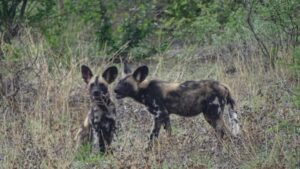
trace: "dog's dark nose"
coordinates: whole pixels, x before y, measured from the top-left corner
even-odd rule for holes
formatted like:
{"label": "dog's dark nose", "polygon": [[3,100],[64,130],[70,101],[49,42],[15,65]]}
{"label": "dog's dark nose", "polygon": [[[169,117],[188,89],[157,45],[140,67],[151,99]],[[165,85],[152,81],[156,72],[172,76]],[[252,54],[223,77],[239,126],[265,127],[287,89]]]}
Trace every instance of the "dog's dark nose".
{"label": "dog's dark nose", "polygon": [[93,96],[100,96],[100,91],[94,91],[93,94]]}

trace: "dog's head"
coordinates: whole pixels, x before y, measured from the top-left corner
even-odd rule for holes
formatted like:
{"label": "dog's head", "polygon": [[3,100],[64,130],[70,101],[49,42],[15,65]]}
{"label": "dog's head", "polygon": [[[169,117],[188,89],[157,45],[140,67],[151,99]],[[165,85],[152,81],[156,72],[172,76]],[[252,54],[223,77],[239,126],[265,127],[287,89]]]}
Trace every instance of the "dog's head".
{"label": "dog's head", "polygon": [[118,83],[114,90],[114,91],[116,94],[117,99],[121,99],[125,97],[135,97],[139,91],[139,87],[142,82],[144,82],[147,76],[149,71],[147,66],[141,66],[136,69],[132,74],[132,72],[130,68],[126,63],[124,66],[123,78],[122,76],[122,78]]}
{"label": "dog's head", "polygon": [[113,66],[112,66],[108,68],[103,72],[102,76],[94,76],[92,72],[88,66],[84,65],[82,65],[81,68],[82,77],[86,83],[88,87],[89,93],[92,100],[93,101],[97,102],[101,102],[109,97],[108,85],[112,83],[116,78],[118,73],[118,71],[117,67]]}

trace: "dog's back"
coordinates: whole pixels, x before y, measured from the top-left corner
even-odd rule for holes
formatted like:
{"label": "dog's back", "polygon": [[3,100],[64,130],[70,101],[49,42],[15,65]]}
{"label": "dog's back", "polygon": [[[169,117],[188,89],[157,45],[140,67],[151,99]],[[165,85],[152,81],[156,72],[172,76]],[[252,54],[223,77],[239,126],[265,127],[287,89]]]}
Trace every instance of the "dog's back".
{"label": "dog's back", "polygon": [[227,100],[232,100],[230,92],[228,88],[221,84],[217,81],[211,80],[203,80],[201,81],[187,81],[182,83],[174,90],[168,91],[165,98],[165,104],[169,112],[172,113],[184,116],[193,116],[205,111],[206,107],[217,99],[221,102],[227,103]]}

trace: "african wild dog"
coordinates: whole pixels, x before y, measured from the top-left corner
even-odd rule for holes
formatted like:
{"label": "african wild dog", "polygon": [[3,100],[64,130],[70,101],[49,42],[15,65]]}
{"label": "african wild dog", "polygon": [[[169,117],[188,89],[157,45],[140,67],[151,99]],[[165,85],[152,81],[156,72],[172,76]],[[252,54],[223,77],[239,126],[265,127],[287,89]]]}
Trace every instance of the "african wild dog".
{"label": "african wild dog", "polygon": [[[239,129],[236,112],[234,110],[235,101],[232,97],[230,90],[227,86],[217,81],[213,80],[188,81],[181,83],[172,83],[159,80],[147,80],[148,70],[148,66],[142,66],[138,68],[132,73],[129,67],[125,63],[124,68],[125,76],[120,80],[114,90],[116,94],[117,99],[121,99],[125,97],[129,97],[132,98],[138,102],[144,104],[148,109],[150,113],[154,115],[154,126],[150,136],[149,148],[151,148],[154,137],[158,137],[161,125],[163,125],[169,136],[171,132],[170,114],[176,114],[182,116],[189,117],[197,115],[203,112],[205,119],[216,131],[218,137],[222,138],[225,132],[229,132],[234,135],[237,135]],[[229,113],[234,122],[233,129],[231,133],[224,123],[223,118],[224,107],[229,104]]]}
{"label": "african wild dog", "polygon": [[114,66],[107,68],[102,75],[102,77],[97,76],[93,76],[93,74],[89,67],[83,65],[81,68],[82,76],[87,85],[91,101],[91,107],[81,127],[78,131],[75,138],[77,142],[77,147],[85,143],[90,142],[92,146],[92,151],[99,150],[102,152],[106,152],[108,146],[111,144],[116,127],[115,116],[116,112],[114,103],[111,101],[110,96],[108,89],[108,85],[113,82],[116,78],[118,73],[118,69]]}

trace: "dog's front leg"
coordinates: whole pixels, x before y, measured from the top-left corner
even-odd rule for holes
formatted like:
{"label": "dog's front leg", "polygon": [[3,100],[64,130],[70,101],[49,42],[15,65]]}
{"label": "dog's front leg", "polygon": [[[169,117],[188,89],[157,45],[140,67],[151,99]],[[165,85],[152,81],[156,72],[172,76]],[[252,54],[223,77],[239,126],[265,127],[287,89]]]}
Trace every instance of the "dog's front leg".
{"label": "dog's front leg", "polygon": [[162,118],[158,117],[154,117],[154,125],[152,131],[150,135],[150,140],[154,140],[153,139],[158,137],[159,135],[160,130],[163,120]]}
{"label": "dog's front leg", "polygon": [[165,129],[168,136],[171,136],[172,132],[171,124],[169,115],[167,115],[164,119],[163,121],[164,125],[164,129]]}
{"label": "dog's front leg", "polygon": [[159,136],[160,129],[162,124],[165,123],[165,127],[166,129],[168,128],[169,130],[170,126],[169,121],[166,121],[166,117],[168,117],[168,115],[166,111],[162,111],[161,109],[157,108],[150,108],[149,110],[151,114],[155,115],[154,118],[154,123],[152,131],[150,135],[150,139],[149,144],[147,149],[151,149],[153,145],[153,141]]}
{"label": "dog's front leg", "polygon": [[94,153],[98,153],[100,150],[99,140],[100,141],[99,135],[100,133],[95,130],[97,129],[93,128],[92,131],[92,152]]}
{"label": "dog's front leg", "polygon": [[154,123],[152,131],[150,135],[150,139],[149,141],[148,148],[146,149],[150,150],[153,146],[153,143],[155,140],[159,135],[160,130],[163,120],[162,118],[158,117],[155,116],[154,119]]}

